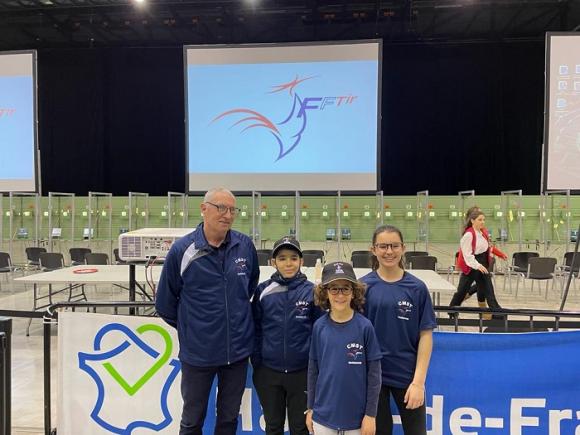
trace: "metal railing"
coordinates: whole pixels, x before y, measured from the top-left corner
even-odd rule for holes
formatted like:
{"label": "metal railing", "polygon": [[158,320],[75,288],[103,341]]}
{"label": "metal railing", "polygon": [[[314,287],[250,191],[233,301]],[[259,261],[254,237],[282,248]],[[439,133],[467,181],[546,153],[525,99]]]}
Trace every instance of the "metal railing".
{"label": "metal railing", "polygon": [[[439,326],[453,326],[455,332],[459,332],[459,327],[477,327],[479,332],[533,332],[550,330],[555,331],[562,329],[580,329],[580,311],[566,311],[523,309],[504,309],[498,310],[464,307],[434,306],[435,311],[441,316],[436,319]],[[492,315],[491,321],[483,319],[486,314]],[[516,319],[516,317],[525,317],[526,319]]]}

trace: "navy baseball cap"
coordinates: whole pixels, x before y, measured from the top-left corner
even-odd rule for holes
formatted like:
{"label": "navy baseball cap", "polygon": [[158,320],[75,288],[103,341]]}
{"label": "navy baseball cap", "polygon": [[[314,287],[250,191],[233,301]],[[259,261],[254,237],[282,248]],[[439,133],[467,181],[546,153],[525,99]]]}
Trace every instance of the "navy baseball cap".
{"label": "navy baseball cap", "polygon": [[276,241],[273,246],[271,257],[275,258],[278,251],[284,248],[293,250],[298,252],[299,256],[302,257],[302,253],[299,241],[290,236],[286,236]]}
{"label": "navy baseball cap", "polygon": [[321,285],[326,285],[334,281],[344,279],[356,284],[358,281],[355,274],[351,264],[343,262],[333,262],[325,265],[323,269],[322,274]]}

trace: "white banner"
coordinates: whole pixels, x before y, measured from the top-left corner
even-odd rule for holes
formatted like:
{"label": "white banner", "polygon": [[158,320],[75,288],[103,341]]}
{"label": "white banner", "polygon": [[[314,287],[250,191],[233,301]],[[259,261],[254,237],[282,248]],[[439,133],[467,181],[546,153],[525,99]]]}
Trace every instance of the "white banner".
{"label": "white banner", "polygon": [[85,313],[61,312],[59,316],[58,401],[58,435],[125,434],[178,433],[182,404],[180,393],[180,364],[178,360],[178,343],[176,331],[157,318],[121,316]]}

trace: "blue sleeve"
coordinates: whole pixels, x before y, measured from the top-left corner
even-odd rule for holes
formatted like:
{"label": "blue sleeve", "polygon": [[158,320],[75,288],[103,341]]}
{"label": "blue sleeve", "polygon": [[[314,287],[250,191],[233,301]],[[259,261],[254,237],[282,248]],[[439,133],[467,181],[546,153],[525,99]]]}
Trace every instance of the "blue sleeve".
{"label": "blue sleeve", "polygon": [[254,322],[254,342],[253,351],[251,357],[251,363],[254,368],[261,366],[262,357],[261,353],[263,332],[262,326],[263,308],[261,304],[260,298],[261,290],[261,285],[256,291],[253,296],[252,305],[252,310]]}
{"label": "blue sleeve", "polygon": [[311,309],[310,314],[311,312],[311,321],[314,325],[314,322],[324,315],[326,312],[316,305],[314,301],[314,290],[315,286],[314,284],[309,282],[310,283],[312,287],[311,288],[312,296]]}
{"label": "blue sleeve", "polygon": [[325,312],[327,311],[323,310],[313,302],[312,301],[313,306],[312,307],[311,314],[312,312],[312,321],[313,323],[325,314],[327,313]]}
{"label": "blue sleeve", "polygon": [[315,393],[317,380],[319,371],[318,370],[318,364],[316,360],[310,359],[308,364],[307,383],[307,409],[313,409],[315,398]]}
{"label": "blue sleeve", "polygon": [[313,330],[311,339],[309,355],[309,359],[312,359],[318,361],[318,330],[317,326],[315,323]]}
{"label": "blue sleeve", "polygon": [[248,294],[250,298],[254,293],[257,287],[259,282],[260,272],[259,263],[258,259],[257,252],[254,245],[250,241],[249,243],[250,255],[252,259],[251,263],[252,267],[249,284]]}
{"label": "blue sleeve", "polygon": [[422,307],[420,313],[419,328],[422,332],[424,330],[435,329],[437,326],[436,318],[432,303],[431,297],[427,288],[423,283],[420,295],[420,307]]}
{"label": "blue sleeve", "polygon": [[171,249],[166,258],[157,288],[155,303],[155,308],[158,314],[165,322],[176,328],[178,321],[178,305],[183,284],[180,269],[180,257],[178,249]]}
{"label": "blue sleeve", "polygon": [[381,375],[381,364],[380,360],[376,360],[367,362],[367,398],[365,411],[365,415],[372,417],[376,417],[377,413],[378,403],[379,396],[382,384]]}

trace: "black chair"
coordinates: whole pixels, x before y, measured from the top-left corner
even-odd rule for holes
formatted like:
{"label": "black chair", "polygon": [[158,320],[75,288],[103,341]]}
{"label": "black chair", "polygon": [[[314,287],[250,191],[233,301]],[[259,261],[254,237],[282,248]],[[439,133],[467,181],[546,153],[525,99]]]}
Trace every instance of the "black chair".
{"label": "black chair", "polygon": [[108,265],[109,263],[109,258],[107,254],[105,253],[87,253],[85,256],[85,264],[88,265]]}
{"label": "black chair", "polygon": [[271,251],[265,252],[258,250],[257,254],[258,256],[258,262],[259,266],[270,266]]}
{"label": "black chair", "polygon": [[369,251],[364,251],[353,251],[351,254],[351,263],[354,268],[371,268],[372,264],[373,254]]}
{"label": "black chair", "polygon": [[[549,281],[552,280],[552,289],[553,289],[555,281],[554,279],[557,261],[557,258],[545,257],[530,257],[528,264],[528,270],[523,278],[532,280],[531,292],[533,292],[534,281],[546,281],[545,298],[547,300]],[[515,296],[517,297],[518,288],[516,285],[516,291]]]}
{"label": "black chair", "polygon": [[[5,274],[6,280],[7,282],[8,280],[8,274],[13,272],[14,270],[9,253],[1,252],[0,253],[0,273],[1,273]],[[0,286],[0,291],[1,289],[1,284]]]}
{"label": "black chair", "polygon": [[504,276],[504,290],[505,288],[506,279],[509,279],[509,292],[512,293],[511,282],[511,277],[514,273],[518,279],[516,283],[516,295],[517,293],[517,288],[519,285],[519,281],[524,277],[528,270],[529,259],[539,257],[539,254],[536,252],[515,252],[512,256],[512,264],[507,267],[507,272]]}
{"label": "black chair", "polygon": [[126,264],[126,262],[120,258],[119,254],[119,250],[118,248],[114,248],[113,250],[113,254],[115,259],[115,264],[119,265],[120,264]]}
{"label": "black chair", "polygon": [[323,259],[324,259],[323,251],[318,251],[317,253],[307,252],[303,251],[303,258],[304,264],[303,262],[304,267],[314,267],[316,264],[316,260],[320,259],[322,265],[324,263]]}
{"label": "black chair", "polygon": [[539,257],[539,254],[536,252],[515,252],[512,256],[512,266],[514,272],[527,273],[528,269],[528,264],[530,259]]}
{"label": "black chair", "polygon": [[427,256],[421,255],[419,256],[414,256],[410,257],[409,264],[409,268],[415,270],[431,270],[436,271],[437,258],[433,256]]}
{"label": "black chair", "polygon": [[42,253],[46,253],[48,251],[42,247],[26,247],[25,251],[27,259],[27,269],[40,269],[40,264],[39,260]]}
{"label": "black chair", "polygon": [[316,255],[318,259],[319,257],[324,265],[325,262],[324,260],[325,258],[325,254],[323,250],[315,249],[307,249],[302,251],[303,255],[307,254],[310,255]]}
{"label": "black chair", "polygon": [[580,272],[580,252],[576,254],[576,258],[574,262],[574,265],[572,267],[572,261],[574,256],[574,252],[573,251],[571,252],[566,252],[564,255],[564,264],[565,268],[564,270],[572,272],[575,276],[576,277],[578,277],[578,273]]}
{"label": "black chair", "polygon": [[44,271],[50,271],[60,269],[65,266],[64,261],[64,256],[60,253],[45,253],[40,253],[39,262],[40,268]]}
{"label": "black chair", "polygon": [[404,255],[404,258],[405,264],[409,264],[411,257],[418,256],[427,256],[429,255],[428,252],[424,251],[406,251]]}
{"label": "black chair", "polygon": [[576,279],[578,278],[580,271],[580,252],[577,254],[573,265],[572,263],[574,252],[566,252],[564,255],[564,264],[560,268],[562,278],[566,278],[571,272],[574,288],[576,291]]}
{"label": "black chair", "polygon": [[85,255],[89,253],[91,253],[91,249],[87,248],[70,248],[69,251],[70,256],[71,260],[71,265],[78,265],[85,264]]}

